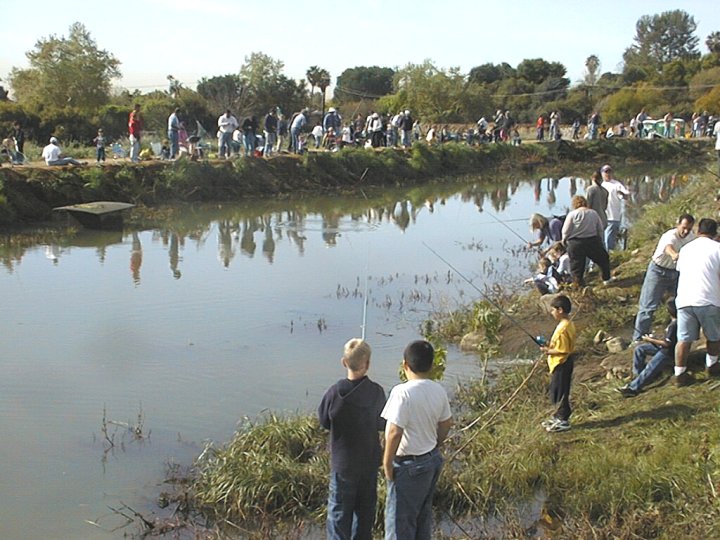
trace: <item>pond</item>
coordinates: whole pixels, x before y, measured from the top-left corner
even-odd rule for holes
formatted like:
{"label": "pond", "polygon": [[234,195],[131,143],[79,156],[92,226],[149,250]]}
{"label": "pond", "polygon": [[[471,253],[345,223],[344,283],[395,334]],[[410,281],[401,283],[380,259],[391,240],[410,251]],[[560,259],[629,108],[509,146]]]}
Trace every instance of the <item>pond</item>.
{"label": "pond", "polygon": [[[4,303],[0,321],[5,330],[0,349],[0,413],[2,476],[0,480],[0,539],[42,538],[71,539],[118,538],[135,529],[111,509],[126,505],[141,512],[151,513],[168,463],[190,464],[207,440],[228,441],[241,418],[256,418],[265,412],[313,412],[326,388],[344,375],[339,360],[344,341],[360,334],[367,288],[367,338],[373,349],[370,375],[389,391],[396,381],[403,346],[420,336],[420,325],[433,310],[448,310],[478,297],[478,293],[427,248],[433,248],[482,290],[495,284],[514,287],[532,272],[533,256],[523,248],[519,237],[530,238],[527,222],[530,213],[564,214],[573,193],[584,193],[585,179],[564,177],[490,182],[480,178],[404,191],[360,191],[353,197],[225,204],[174,209],[163,228],[117,232],[78,231],[50,243],[19,246],[8,236],[0,249],[0,290]],[[627,183],[634,191],[628,209],[665,198],[682,183],[661,175],[632,177]],[[445,383],[450,391],[459,382],[480,373],[476,357],[450,349]],[[134,438],[123,424],[137,427],[143,437]]]}

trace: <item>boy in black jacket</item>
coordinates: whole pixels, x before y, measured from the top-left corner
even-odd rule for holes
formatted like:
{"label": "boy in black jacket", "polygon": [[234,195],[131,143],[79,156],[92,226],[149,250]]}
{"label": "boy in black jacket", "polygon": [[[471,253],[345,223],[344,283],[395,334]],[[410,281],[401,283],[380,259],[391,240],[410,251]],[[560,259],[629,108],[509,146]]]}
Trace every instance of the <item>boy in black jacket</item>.
{"label": "boy in black jacket", "polygon": [[327,390],[319,407],[318,414],[321,425],[330,431],[331,474],[328,502],[327,539],[371,540],[375,517],[377,472],[382,456],[378,432],[385,431],[385,421],[380,415],[386,400],[382,387],[367,377],[371,354],[371,348],[365,341],[355,338],[346,343],[341,363],[347,370],[347,378],[339,381]]}

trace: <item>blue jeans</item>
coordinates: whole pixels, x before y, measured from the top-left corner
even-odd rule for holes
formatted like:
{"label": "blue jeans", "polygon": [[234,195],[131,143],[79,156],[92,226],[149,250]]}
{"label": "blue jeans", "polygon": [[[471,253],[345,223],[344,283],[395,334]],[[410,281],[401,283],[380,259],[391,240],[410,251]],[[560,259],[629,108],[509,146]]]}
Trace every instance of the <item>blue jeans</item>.
{"label": "blue jeans", "polygon": [[255,133],[244,133],[244,139],[245,156],[252,156],[254,152],[256,145],[256,137]]}
{"label": "blue jeans", "polygon": [[265,157],[269,157],[274,152],[274,148],[276,144],[277,136],[275,132],[269,132],[265,131],[265,144],[263,154]]}
{"label": "blue jeans", "polygon": [[402,133],[402,146],[406,148],[410,147],[412,143],[412,132],[409,130],[403,130]]}
{"label": "blue jeans", "polygon": [[385,540],[431,540],[433,524],[432,515],[432,500],[436,484],[439,477],[443,462],[440,451],[436,449],[425,455],[414,459],[403,460],[397,457],[393,467],[394,475],[394,480],[388,482],[385,515]]}
{"label": "blue jeans", "polygon": [[376,488],[377,482],[377,470],[353,477],[333,471],[331,471],[328,502],[327,525],[327,538],[331,540],[371,540],[373,525],[375,520],[377,496]]}
{"label": "blue jeans", "polygon": [[678,272],[673,269],[664,268],[651,261],[646,272],[639,298],[639,309],[635,321],[633,333],[633,340],[641,339],[642,335],[650,333],[654,313],[659,307],[663,297],[666,292],[671,296],[675,296],[677,291],[678,277]]}
{"label": "blue jeans", "polygon": [[604,232],[605,234],[605,245],[608,252],[615,248],[617,237],[620,227],[620,220],[614,221],[608,220],[607,225]]}
{"label": "blue jeans", "polygon": [[299,143],[300,130],[298,129],[291,129],[290,133],[291,137],[291,144],[292,150],[294,153],[298,153]]}
{"label": "blue jeans", "polygon": [[232,132],[221,132],[219,142],[219,155],[221,158],[230,157],[231,149],[230,144],[232,140]]}
{"label": "blue jeans", "polygon": [[172,130],[168,130],[168,138],[170,142],[170,159],[174,159],[178,156],[179,150],[179,134],[178,130],[174,130],[170,129]]}
{"label": "blue jeans", "polygon": [[[633,373],[635,377],[628,386],[633,390],[639,391],[656,376],[662,369],[664,365],[674,365],[672,353],[669,349],[646,342],[638,345],[635,349],[633,355]],[[646,364],[644,357],[652,355],[650,362]]]}

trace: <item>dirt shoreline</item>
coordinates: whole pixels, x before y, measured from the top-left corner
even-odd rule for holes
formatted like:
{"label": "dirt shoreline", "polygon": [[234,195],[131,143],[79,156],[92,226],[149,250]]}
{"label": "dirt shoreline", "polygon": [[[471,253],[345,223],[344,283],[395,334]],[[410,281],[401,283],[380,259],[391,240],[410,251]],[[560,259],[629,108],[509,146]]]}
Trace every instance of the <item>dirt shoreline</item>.
{"label": "dirt shoreline", "polygon": [[627,165],[644,163],[669,162],[689,163],[706,160],[712,145],[710,140],[696,139],[675,141],[626,139],[619,140],[575,142],[562,141],[528,145],[487,144],[478,146],[451,143],[435,146],[416,144],[409,150],[395,149],[372,150],[349,148],[336,153],[312,152],[300,156],[284,155],[271,158],[242,158],[231,160],[208,160],[195,162],[183,159],[171,162],[149,161],[136,164],[125,162],[81,166],[51,167],[34,165],[0,168],[0,226],[11,226],[49,220],[55,207],[99,200],[117,201],[149,206],[178,202],[226,201],[252,198],[354,193],[366,186],[414,186],[452,176],[505,174],[545,166],[557,169],[581,163],[588,169],[607,161]]}

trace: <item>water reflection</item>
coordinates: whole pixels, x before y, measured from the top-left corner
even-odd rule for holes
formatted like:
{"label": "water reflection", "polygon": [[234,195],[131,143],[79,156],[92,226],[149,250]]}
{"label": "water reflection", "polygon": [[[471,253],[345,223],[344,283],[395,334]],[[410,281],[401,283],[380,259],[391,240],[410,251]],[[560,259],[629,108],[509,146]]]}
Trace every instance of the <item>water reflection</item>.
{"label": "water reflection", "polygon": [[[337,348],[360,331],[365,293],[363,284],[368,281],[367,335],[373,347],[373,377],[388,390],[397,380],[397,366],[403,348],[431,312],[446,311],[476,299],[478,295],[421,245],[433,246],[479,287],[517,286],[536,263],[521,238],[529,238],[528,217],[533,212],[549,213],[549,193],[559,214],[568,205],[572,189],[583,192],[587,180],[545,176],[536,178],[423,187],[406,190],[367,190],[364,196],[193,206],[162,212],[176,217],[153,229],[129,228],[125,233],[85,231],[4,236],[0,240],[0,293],[9,308],[1,312],[0,323],[10,335],[0,343],[0,424],[4,438],[6,482],[0,482],[0,501],[16,502],[18,511],[0,509],[0,538],[91,538],[84,520],[93,520],[121,498],[129,504],[137,503],[149,479],[161,479],[168,456],[178,456],[178,441],[228,440],[241,416],[255,417],[263,411],[313,411],[326,388],[338,377]],[[103,456],[101,441],[94,441],[105,408],[120,421],[136,416],[139,402],[147,413],[147,427],[153,432],[153,443],[112,457],[105,470],[89,467]],[[628,207],[663,198],[685,181],[682,176],[646,176],[624,178],[635,193]],[[447,388],[479,372],[475,357],[449,350]],[[41,529],[63,523],[63,534]],[[201,450],[191,451],[178,462],[187,463]],[[43,508],[43,520],[31,519],[36,508]]]}
{"label": "water reflection", "polygon": [[[313,224],[319,215],[321,240],[328,249],[337,246],[341,231],[341,222],[348,221],[359,227],[372,228],[389,222],[404,232],[414,225],[422,211],[433,214],[437,204],[445,206],[448,193],[425,188],[401,194],[400,198],[388,201],[389,192],[374,200],[347,200],[349,210],[338,209],[334,200],[332,209],[324,209],[328,201],[317,201],[316,205],[304,203],[288,210],[264,209],[255,207],[233,208],[228,211],[211,207],[200,207],[188,215],[183,215],[165,228],[153,232],[152,242],[160,241],[167,248],[170,271],[175,280],[183,276],[180,266],[187,239],[193,241],[199,249],[215,233],[217,244],[217,259],[224,268],[230,268],[238,253],[253,259],[260,241],[262,254],[269,264],[275,263],[277,243],[287,239],[300,256],[304,255],[309,236],[308,220]],[[544,193],[546,206],[555,214],[566,212],[566,205],[556,209],[558,202],[557,190],[566,183],[570,197],[585,190],[591,180],[577,176],[563,177],[544,177],[534,180],[515,179],[500,183],[476,183],[461,189],[456,195],[461,201],[473,203],[480,213],[487,209],[501,214],[511,202],[520,185],[531,183],[535,203],[539,204]],[[630,207],[639,207],[648,202],[669,200],[689,179],[688,175],[669,174],[651,175],[630,175],[623,180],[631,192]],[[121,234],[81,230],[75,235],[45,245],[46,258],[56,266],[66,251],[85,245],[95,245],[99,263],[105,263],[108,246],[126,240]],[[11,272],[21,262],[25,253],[32,245],[18,246],[6,238],[0,247],[0,263]],[[143,260],[143,248],[138,230],[130,233],[131,252],[130,259],[131,278],[135,285],[140,285]],[[632,208],[628,208],[628,216],[632,217]]]}

